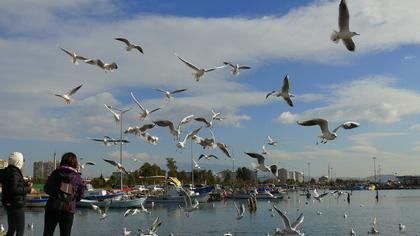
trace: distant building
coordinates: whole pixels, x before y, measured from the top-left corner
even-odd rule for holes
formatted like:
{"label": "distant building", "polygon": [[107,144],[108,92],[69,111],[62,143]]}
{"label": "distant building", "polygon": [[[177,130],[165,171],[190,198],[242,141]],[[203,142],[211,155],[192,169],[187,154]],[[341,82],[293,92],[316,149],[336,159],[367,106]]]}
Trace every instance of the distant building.
{"label": "distant building", "polygon": [[236,172],[233,172],[229,170],[225,170],[217,173],[217,177],[220,178],[221,181],[225,181],[226,178],[231,178],[236,179]]}
{"label": "distant building", "polygon": [[286,181],[288,178],[288,173],[287,169],[283,168],[282,168],[278,170],[278,177],[281,182],[286,182]]}
{"label": "distant building", "polygon": [[296,180],[295,171],[288,171],[288,180],[292,180],[295,181]]}
{"label": "distant building", "polygon": [[295,171],[295,181],[299,183],[303,183],[304,181],[304,176],[303,172],[297,171]]}
{"label": "distant building", "polygon": [[48,177],[55,168],[56,167],[58,167],[60,163],[59,161],[56,161],[56,163],[54,166],[54,161],[38,161],[33,163],[33,178],[36,179],[47,179]]}
{"label": "distant building", "polygon": [[409,185],[420,186],[420,176],[396,176],[397,180],[402,184],[405,185]]}
{"label": "distant building", "polygon": [[9,161],[5,160],[0,159],[0,169],[3,169],[7,167],[8,166],[8,162]]}

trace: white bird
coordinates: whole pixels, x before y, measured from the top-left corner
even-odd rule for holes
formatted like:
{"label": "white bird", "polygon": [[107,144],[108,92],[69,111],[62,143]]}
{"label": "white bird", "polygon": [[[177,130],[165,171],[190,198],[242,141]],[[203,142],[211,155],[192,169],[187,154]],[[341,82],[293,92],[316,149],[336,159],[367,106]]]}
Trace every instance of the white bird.
{"label": "white bird", "polygon": [[145,124],[142,126],[141,127],[137,126],[131,127],[131,126],[127,128],[124,132],[126,135],[127,133],[136,135],[140,136],[148,130],[154,128],[155,126],[155,124],[153,123],[149,124]]}
{"label": "white bird", "polygon": [[184,206],[184,211],[188,213],[189,212],[191,212],[197,209],[198,209],[199,203],[196,198],[195,200],[194,198],[194,204],[193,202],[190,195],[184,188],[180,187],[180,192],[182,195],[184,199],[185,207]]}
{"label": "white bird", "polygon": [[256,153],[252,153],[246,152],[244,153],[251,157],[257,159],[257,163],[259,163],[254,166],[255,168],[256,169],[265,172],[269,172],[271,171],[269,167],[264,164],[265,159],[263,155]]}
{"label": "white bird", "polygon": [[139,230],[140,232],[139,236],[158,236],[157,234],[158,228],[162,223],[162,222],[159,217],[157,217],[152,224],[151,228],[145,233],[144,230]]}
{"label": "white bird", "polygon": [[116,161],[107,159],[102,159],[106,162],[116,167],[118,171],[122,172],[126,174],[128,174],[128,173],[124,167],[125,166],[120,165],[122,164],[117,162]]}
{"label": "white bird", "polygon": [[217,69],[223,68],[226,66],[221,66],[207,69],[199,68],[191,63],[187,61],[179,56],[175,54],[178,58],[180,60],[186,64],[189,67],[194,70],[194,72],[193,74],[197,82],[200,80],[203,75],[207,72],[213,71]]}
{"label": "white bird", "polygon": [[294,97],[294,95],[289,93],[289,85],[288,76],[287,73],[283,80],[283,84],[281,90],[275,90],[271,92],[266,95],[266,99],[271,95],[278,97],[282,97],[288,104],[289,106],[293,107],[293,103],[291,99],[291,97]]}
{"label": "white bird", "polygon": [[269,153],[267,151],[265,145],[262,146],[262,150],[261,154],[266,155]]}
{"label": "white bird", "polygon": [[314,189],[313,194],[313,196],[316,200],[321,201],[323,197],[324,197],[330,193],[328,192],[322,193],[320,196],[319,193],[318,194],[317,189]]}
{"label": "white bird", "polygon": [[123,213],[124,217],[126,217],[130,215],[134,215],[139,213],[139,210],[138,209],[134,209],[130,208],[131,209],[127,209],[124,213],[124,215]]}
{"label": "white bird", "polygon": [[267,144],[272,146],[276,146],[278,142],[274,140],[273,140],[271,136],[268,136],[267,139],[268,139]]}
{"label": "white bird", "polygon": [[348,121],[341,124],[337,127],[331,132],[328,127],[328,121],[324,119],[317,118],[308,120],[301,122],[297,121],[298,124],[304,126],[312,126],[317,125],[319,126],[321,130],[321,135],[317,137],[321,139],[321,143],[327,143],[328,140],[334,140],[337,136],[336,132],[337,132],[339,128],[347,129],[351,129],[359,127],[360,125],[359,123],[351,121]]}
{"label": "white bird", "polygon": [[194,165],[194,169],[201,169],[201,168],[198,163],[194,160],[193,161]]}
{"label": "white bird", "polygon": [[352,37],[359,34],[355,32],[351,32],[349,28],[349,22],[350,20],[349,11],[345,0],[341,0],[340,4],[339,5],[339,16],[338,18],[339,32],[338,32],[334,30],[330,38],[333,42],[337,43],[341,39],[346,47],[349,51],[355,51],[356,46],[355,45],[354,40],[353,42]]}
{"label": "white bird", "polygon": [[116,109],[112,106],[105,104],[103,105],[112,113],[114,118],[116,122],[120,121],[121,117],[121,115],[129,111],[130,110],[132,109],[130,108],[129,108],[125,110],[118,110],[118,113],[113,110]]}
{"label": "white bird", "polygon": [[144,207],[143,203],[141,203],[140,206],[141,211],[148,214],[151,214],[151,212],[147,209]]}
{"label": "white bird", "polygon": [[129,141],[127,140],[121,139],[123,140],[117,139],[115,139],[108,136],[104,136],[102,139],[96,138],[89,138],[92,140],[97,142],[101,142],[106,146],[112,145],[110,144],[116,145],[120,143],[129,143]]}
{"label": "white bird", "polygon": [[237,205],[235,201],[234,200],[234,205],[236,209],[237,213],[236,220],[239,220],[243,218],[245,211],[245,205],[242,203],[241,202],[240,209]]}
{"label": "white bird", "polygon": [[159,140],[159,137],[155,136],[152,135],[147,132],[143,132],[145,133],[141,133],[141,137],[145,138],[149,143],[149,144],[154,145],[156,145]]}
{"label": "white bird", "polygon": [[322,215],[322,212],[318,210],[316,213],[318,215]]}
{"label": "white bird", "polygon": [[221,112],[215,112],[212,108],[212,120],[216,120],[220,121],[226,118],[222,117],[221,116]]}
{"label": "white bird", "polygon": [[84,169],[87,165],[96,165],[96,163],[89,161],[87,161],[83,163],[79,163],[79,167],[80,169]]}
{"label": "white bird", "polygon": [[99,59],[88,59],[83,61],[85,62],[85,63],[93,65],[96,65],[102,69],[107,73],[108,72],[112,72],[118,68],[117,64],[115,62],[111,63],[105,63],[103,62]]}
{"label": "white bird", "polygon": [[165,98],[165,99],[170,100],[173,98],[173,94],[174,94],[186,91],[188,89],[184,88],[186,89],[180,89],[172,91],[170,91],[159,89],[155,89],[158,91],[162,92],[164,94]]}
{"label": "white bird", "polygon": [[59,47],[60,49],[71,57],[71,61],[72,63],[77,65],[79,64],[78,62],[79,60],[84,61],[88,59],[84,57],[76,54],[75,52],[71,52],[61,47]]}
{"label": "white bird", "polygon": [[190,132],[185,136],[184,140],[179,142],[176,144],[177,148],[181,149],[185,148],[186,141],[191,138],[191,139],[198,134],[198,133],[201,129],[201,127],[198,128]]}
{"label": "white bird", "polygon": [[124,38],[116,38],[114,39],[125,43],[126,45],[126,51],[130,51],[135,48],[136,49],[143,54],[143,50],[141,46],[131,43],[128,39]]}
{"label": "white bird", "polygon": [[127,231],[126,227],[124,227],[124,232],[122,233],[126,236],[126,235],[130,235],[131,233],[131,231]]}
{"label": "white bird", "polygon": [[356,233],[353,228],[352,228],[350,232],[350,236],[356,236]]}
{"label": "white bird", "polygon": [[345,213],[344,216],[345,219],[349,216]]}
{"label": "white bird", "polygon": [[291,224],[290,225],[290,221],[286,214],[274,205],[273,206],[273,207],[279,214],[282,217],[284,225],[284,229],[277,233],[290,234],[303,235],[297,228],[302,224],[304,220],[304,216],[302,212],[297,219]]}
{"label": "white bird", "polygon": [[201,117],[196,117],[198,118],[194,118],[194,120],[200,122],[205,123],[208,128],[212,127],[212,126],[213,122],[212,124],[213,119],[212,119],[209,121],[208,122],[205,118]]}
{"label": "white bird", "polygon": [[202,154],[198,157],[198,161],[199,161],[203,158],[208,159],[206,160],[210,160],[212,157],[216,159],[220,159],[218,157],[212,154],[210,155]]}
{"label": "white bird", "polygon": [[235,75],[239,75],[240,71],[240,70],[245,69],[251,69],[251,67],[247,66],[241,66],[238,64],[234,64],[230,62],[222,62],[226,65],[230,66],[232,71],[232,74]]}
{"label": "white bird", "polygon": [[186,124],[190,122],[194,119],[194,115],[192,114],[193,115],[189,115],[181,119],[181,120],[178,125],[178,128],[182,125]]}
{"label": "white bird", "polygon": [[140,103],[136,98],[132,92],[130,92],[132,98],[138,106],[139,107],[141,111],[139,119],[140,118],[142,120],[146,119],[147,117],[148,119],[148,115],[161,109],[162,108],[157,108],[150,111],[143,107]]}
{"label": "white bird", "polygon": [[33,231],[34,225],[33,221],[32,223],[28,223],[28,227],[31,231],[32,229]]}
{"label": "white bird", "polygon": [[400,232],[404,231],[406,226],[404,224],[400,223],[399,224],[399,230]]}
{"label": "white bird", "polygon": [[373,222],[373,224],[370,231],[369,230],[368,234],[379,234],[379,232],[376,228],[376,217],[374,217]]}
{"label": "white bird", "polygon": [[68,92],[63,94],[51,93],[49,93],[53,95],[61,98],[64,99],[65,103],[68,104],[72,103],[73,99],[70,97],[73,95],[81,88],[83,84],[80,85],[74,88]]}
{"label": "white bird", "polygon": [[153,121],[153,123],[160,127],[168,127],[170,131],[171,134],[177,139],[179,139],[180,131],[180,129],[175,128],[175,127],[172,121],[168,120],[155,120],[157,121]]}
{"label": "white bird", "polygon": [[110,206],[110,201],[109,203],[105,205],[103,209],[102,209],[98,206],[94,204],[91,204],[92,209],[96,211],[99,215],[100,219],[103,220],[107,217],[107,210],[108,210]]}

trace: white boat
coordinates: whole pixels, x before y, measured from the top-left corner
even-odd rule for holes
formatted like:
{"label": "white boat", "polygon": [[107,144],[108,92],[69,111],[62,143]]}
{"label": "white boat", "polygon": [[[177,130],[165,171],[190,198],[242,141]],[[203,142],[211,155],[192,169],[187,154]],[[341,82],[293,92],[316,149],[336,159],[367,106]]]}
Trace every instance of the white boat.
{"label": "white boat", "polygon": [[97,200],[93,200],[83,199],[79,202],[77,202],[77,206],[80,207],[91,207],[92,204],[96,205],[100,207],[104,207],[108,205],[112,208],[123,208],[140,207],[146,201],[147,197],[145,195],[144,197],[128,198],[115,199],[109,198],[111,199]]}

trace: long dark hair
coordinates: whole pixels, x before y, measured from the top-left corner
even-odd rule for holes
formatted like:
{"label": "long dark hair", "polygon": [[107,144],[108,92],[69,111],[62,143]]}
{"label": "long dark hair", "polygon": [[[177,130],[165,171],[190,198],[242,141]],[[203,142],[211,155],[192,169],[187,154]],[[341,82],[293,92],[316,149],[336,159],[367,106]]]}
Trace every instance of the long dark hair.
{"label": "long dark hair", "polygon": [[68,166],[73,168],[76,169],[78,168],[78,162],[76,154],[75,154],[71,152],[66,152],[68,153],[63,154],[60,164],[62,166]]}

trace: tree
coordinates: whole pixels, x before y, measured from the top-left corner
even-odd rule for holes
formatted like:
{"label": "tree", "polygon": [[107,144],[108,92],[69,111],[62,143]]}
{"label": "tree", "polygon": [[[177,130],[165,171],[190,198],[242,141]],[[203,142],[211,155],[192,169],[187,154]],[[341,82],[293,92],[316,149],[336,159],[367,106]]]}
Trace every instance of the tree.
{"label": "tree", "polygon": [[167,165],[168,171],[168,176],[172,176],[173,177],[177,176],[178,170],[177,172],[178,167],[176,165],[176,160],[175,162],[174,158],[166,158],[167,162],[166,167]]}

